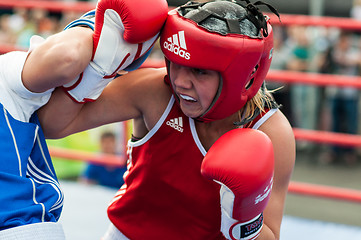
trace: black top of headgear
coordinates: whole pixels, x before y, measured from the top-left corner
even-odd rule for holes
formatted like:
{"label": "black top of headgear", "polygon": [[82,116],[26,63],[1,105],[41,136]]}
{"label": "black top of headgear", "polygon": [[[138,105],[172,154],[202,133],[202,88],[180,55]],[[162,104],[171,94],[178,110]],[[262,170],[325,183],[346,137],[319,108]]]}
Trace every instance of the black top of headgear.
{"label": "black top of headgear", "polygon": [[[239,23],[246,19],[253,23],[256,28],[257,28],[258,32],[262,29],[263,36],[266,37],[268,36],[268,32],[266,16],[264,16],[257,6],[262,5],[266,6],[276,15],[280,18],[277,10],[269,4],[262,1],[258,1],[254,3],[251,3],[250,0],[218,0],[220,2],[225,1],[234,3],[244,8],[246,12],[244,16],[237,19],[233,19],[227,18],[222,16],[216,12],[202,7],[211,2],[217,2],[217,0],[214,1],[206,2],[202,3],[191,1],[179,7],[178,12],[184,17],[189,11],[194,10],[199,10],[194,14],[187,18],[195,22],[200,26],[202,22],[211,17],[224,21],[227,25],[229,33],[242,34]],[[240,2],[246,2],[246,5]]]}

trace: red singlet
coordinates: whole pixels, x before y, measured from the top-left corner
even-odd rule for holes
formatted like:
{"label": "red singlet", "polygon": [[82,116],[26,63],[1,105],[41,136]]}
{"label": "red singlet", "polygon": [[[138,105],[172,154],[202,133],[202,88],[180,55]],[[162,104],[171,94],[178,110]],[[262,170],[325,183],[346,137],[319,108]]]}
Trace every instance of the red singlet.
{"label": "red singlet", "polygon": [[195,127],[194,120],[184,115],[172,97],[166,109],[161,118],[152,130],[141,140],[134,142],[129,141],[128,146],[129,168],[125,178],[125,184],[118,192],[107,210],[109,218],[119,231],[132,240],[157,240],[170,239],[174,240],[183,239],[209,240],[224,239],[220,231],[221,215],[219,193],[220,188],[218,184],[203,177],[200,172],[201,163],[206,152],[199,140]]}

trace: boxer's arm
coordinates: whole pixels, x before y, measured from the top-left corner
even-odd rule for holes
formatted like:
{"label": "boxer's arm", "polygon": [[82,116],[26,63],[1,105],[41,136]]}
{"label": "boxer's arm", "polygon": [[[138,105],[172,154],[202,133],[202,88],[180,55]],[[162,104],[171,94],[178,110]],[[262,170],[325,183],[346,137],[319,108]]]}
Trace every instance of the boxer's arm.
{"label": "boxer's arm", "polygon": [[280,229],[284,211],[285,203],[288,187],[295,161],[295,140],[292,129],[288,121],[280,111],[277,111],[274,115],[263,124],[259,129],[267,134],[271,140],[273,144],[275,159],[274,183],[270,199],[264,212],[264,226],[258,239],[259,240],[280,239]]}
{"label": "boxer's arm", "polygon": [[[70,99],[62,89],[56,89],[48,103],[38,111],[39,118],[46,138],[60,138],[78,132],[97,127],[102,125],[131,119],[144,118],[144,114],[148,116],[164,110],[169,100],[170,94],[168,87],[165,85],[163,80],[166,73],[165,67],[161,69],[139,69],[117,78],[110,83],[96,101],[79,104]],[[159,116],[153,118],[158,120]]]}
{"label": "boxer's arm", "polygon": [[[165,0],[148,1],[112,0],[99,0],[95,11],[88,12],[84,17],[95,16],[94,23],[93,46],[91,61],[82,73],[67,84],[62,87],[70,98],[79,103],[93,102],[99,97],[103,90],[113,79],[119,70],[133,70],[139,67],[139,60],[144,60],[157,38],[167,16],[168,7]],[[143,84],[137,84],[143,76],[136,77],[132,76],[124,79],[135,79],[134,82],[125,80],[121,87],[110,86],[118,91],[107,90],[113,94],[105,94],[103,98],[95,103],[82,106],[72,104],[63,98],[63,94],[58,91],[54,92],[51,101],[39,113],[46,137],[55,138],[66,136],[72,133],[84,130],[107,123],[126,120],[142,116],[136,105],[138,100],[143,101],[148,94]],[[135,93],[143,89],[144,93],[139,95]],[[135,95],[139,99],[129,102]],[[114,105],[114,101],[120,103]],[[154,4],[158,8],[153,8]],[[53,106],[56,110],[49,107]]]}
{"label": "boxer's arm", "polygon": [[25,63],[22,74],[22,79],[23,83],[27,89],[33,92],[43,92],[49,89],[62,85],[71,81],[85,69],[91,59],[93,43],[92,42],[92,38],[93,30],[86,28],[78,27],[55,34],[47,39],[30,53]]}

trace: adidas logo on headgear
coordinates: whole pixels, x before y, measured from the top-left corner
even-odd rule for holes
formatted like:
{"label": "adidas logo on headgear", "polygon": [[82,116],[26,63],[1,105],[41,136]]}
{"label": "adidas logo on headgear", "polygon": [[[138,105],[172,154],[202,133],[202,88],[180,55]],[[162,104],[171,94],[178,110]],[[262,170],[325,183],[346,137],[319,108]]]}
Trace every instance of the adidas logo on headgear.
{"label": "adidas logo on headgear", "polygon": [[171,119],[165,123],[167,124],[167,125],[177,130],[182,133],[183,131],[183,121],[182,117],[178,117],[178,118]]}
{"label": "adidas logo on headgear", "polygon": [[187,50],[184,31],[180,31],[176,34],[172,35],[173,36],[166,39],[168,40],[164,42],[163,47],[169,51],[172,52],[177,55],[188,60],[190,59],[190,53],[184,50]]}

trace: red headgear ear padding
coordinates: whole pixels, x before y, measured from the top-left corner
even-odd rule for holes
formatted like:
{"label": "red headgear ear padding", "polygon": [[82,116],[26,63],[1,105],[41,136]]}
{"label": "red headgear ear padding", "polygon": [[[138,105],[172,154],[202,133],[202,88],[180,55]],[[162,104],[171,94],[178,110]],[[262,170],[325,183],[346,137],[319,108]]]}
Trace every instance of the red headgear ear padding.
{"label": "red headgear ear padding", "polygon": [[[257,36],[247,36],[243,34],[235,33],[221,34],[217,32],[212,32],[200,26],[192,20],[184,17],[176,9],[169,12],[168,17],[161,35],[160,41],[161,47],[167,61],[173,62],[177,64],[195,68],[218,71],[221,76],[221,82],[218,93],[210,107],[203,115],[196,118],[203,121],[210,121],[222,119],[229,116],[242,108],[257,92],[260,88],[265,78],[270,66],[272,56],[273,42],[272,26],[267,22],[268,37],[263,37],[261,33]],[[241,6],[231,2],[225,1],[217,2],[219,4],[233,4],[241,8]],[[201,8],[208,10],[206,2]]]}

